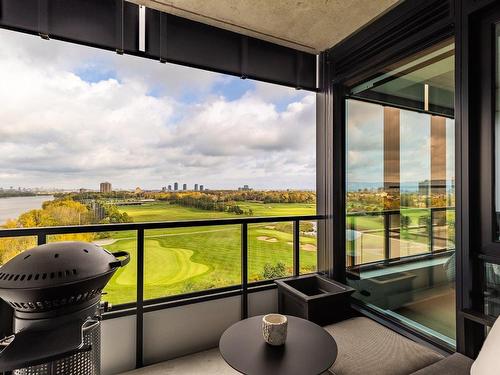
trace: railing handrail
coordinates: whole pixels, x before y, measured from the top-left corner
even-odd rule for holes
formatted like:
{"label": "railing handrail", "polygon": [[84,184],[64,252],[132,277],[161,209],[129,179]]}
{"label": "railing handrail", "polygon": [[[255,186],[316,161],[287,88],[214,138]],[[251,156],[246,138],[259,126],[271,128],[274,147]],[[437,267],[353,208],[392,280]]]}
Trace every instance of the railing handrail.
{"label": "railing handrail", "polygon": [[115,224],[97,224],[62,226],[37,227],[23,228],[10,228],[0,229],[0,237],[15,237],[45,235],[74,234],[80,233],[103,232],[135,230],[141,230],[162,229],[209,226],[218,226],[244,224],[278,222],[289,222],[313,220],[320,220],[326,217],[322,215],[300,215],[296,216],[280,216],[258,217],[230,218],[190,220],[151,222],[113,223]]}

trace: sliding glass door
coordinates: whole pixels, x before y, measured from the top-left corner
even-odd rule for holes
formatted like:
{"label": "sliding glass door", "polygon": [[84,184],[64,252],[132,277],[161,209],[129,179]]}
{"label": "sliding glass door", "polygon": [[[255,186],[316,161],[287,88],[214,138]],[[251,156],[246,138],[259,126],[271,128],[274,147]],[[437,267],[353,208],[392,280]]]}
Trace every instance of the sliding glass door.
{"label": "sliding glass door", "polygon": [[380,71],[376,76],[353,87],[346,102],[347,164],[346,211],[346,259],[348,283],[356,289],[355,298],[361,303],[428,335],[436,337],[452,347],[455,341],[455,207],[454,143],[455,135],[454,112],[454,44],[450,39],[442,43]]}

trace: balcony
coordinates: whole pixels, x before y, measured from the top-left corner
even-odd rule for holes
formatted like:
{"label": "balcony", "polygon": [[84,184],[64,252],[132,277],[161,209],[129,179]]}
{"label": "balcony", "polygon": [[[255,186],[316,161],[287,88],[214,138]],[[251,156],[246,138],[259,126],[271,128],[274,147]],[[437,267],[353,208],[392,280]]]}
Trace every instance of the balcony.
{"label": "balcony", "polygon": [[[114,353],[104,355],[104,365],[113,372],[127,368],[127,361],[116,359],[117,353],[136,352],[136,364],[147,362],[155,362],[165,357],[165,348],[169,348],[168,357],[174,358],[212,347],[228,323],[252,316],[277,310],[276,286],[272,280],[249,281],[249,264],[259,256],[254,249],[249,248],[249,227],[275,225],[279,223],[292,223],[292,228],[290,252],[292,276],[298,276],[306,272],[301,266],[301,255],[307,254],[301,247],[301,235],[300,226],[302,222],[321,221],[326,219],[319,215],[303,216],[220,219],[170,222],[153,222],[55,227],[3,229],[0,235],[5,238],[21,238],[36,237],[38,245],[42,245],[52,238],[62,239],[66,236],[83,233],[106,233],[121,239],[121,232],[128,238],[133,234],[136,248],[128,267],[136,267],[136,278],[131,288],[136,289],[134,302],[119,303],[125,294],[129,300],[131,295],[115,288],[108,290],[104,298],[111,301],[119,301],[104,316],[103,353]],[[397,257],[391,256],[391,251],[398,241],[392,238],[402,230],[391,225],[390,217],[400,215],[400,211],[350,213],[351,231],[357,230],[360,237],[349,245],[354,251],[348,254],[348,259],[354,259],[353,264],[348,270],[348,283],[356,288],[356,298],[381,310],[392,310],[398,313],[400,318],[407,318],[418,323],[421,319],[428,323],[440,320],[443,309],[439,304],[427,302],[435,296],[441,299],[444,287],[449,288],[450,281],[445,278],[443,265],[455,249],[439,245],[435,250],[434,243],[449,243],[439,235],[443,232],[443,224],[431,219],[431,224],[410,229],[423,239],[413,243],[420,251]],[[239,245],[240,263],[240,281],[232,285],[214,287],[183,293],[158,297],[148,282],[148,267],[144,264],[149,252],[146,240],[168,235],[168,231],[180,228],[227,228],[239,231],[241,238]],[[214,364],[214,373],[227,367],[215,351],[211,351],[158,366],[179,366],[179,373],[192,371],[192,366],[200,366],[207,361]],[[363,229],[355,224],[358,218],[373,218],[382,217],[383,226],[377,229]],[[364,235],[376,239],[376,243],[385,244],[374,256],[373,248],[363,242]],[[117,343],[113,337],[119,332],[135,331],[135,338],[128,336]],[[452,208],[416,210],[431,217]],[[423,243],[430,244],[431,252],[417,245]],[[377,298],[377,294],[383,296],[383,301],[391,301],[389,305]],[[427,280],[429,272],[435,275],[433,280]],[[164,326],[163,321],[172,323],[174,327]],[[423,303],[426,307],[425,312],[418,306]],[[185,337],[187,341],[178,340],[179,335]],[[376,282],[375,288],[365,284]],[[423,285],[415,290],[414,283]],[[378,260],[366,261],[367,256]],[[171,341],[171,337],[177,337],[175,344]],[[105,333],[114,332],[108,339]],[[376,291],[371,296],[367,290]],[[192,341],[197,336],[195,347]],[[128,366],[134,365],[128,359]]]}

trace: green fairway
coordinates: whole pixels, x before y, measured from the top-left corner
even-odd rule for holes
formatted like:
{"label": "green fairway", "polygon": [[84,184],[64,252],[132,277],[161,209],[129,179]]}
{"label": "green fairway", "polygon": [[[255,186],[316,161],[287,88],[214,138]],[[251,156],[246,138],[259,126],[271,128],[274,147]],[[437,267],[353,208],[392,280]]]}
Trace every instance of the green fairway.
{"label": "green fairway", "polygon": [[[240,225],[230,225],[154,230],[145,231],[145,273],[144,294],[146,299],[157,298],[176,294],[239,284],[241,280],[241,238]],[[287,274],[292,274],[293,266],[292,225],[267,223],[248,225],[249,271],[249,281],[263,280],[264,265],[268,264],[275,265],[280,262],[285,264]],[[110,251],[124,250],[131,253],[131,261],[128,266],[118,271],[106,288],[107,295],[106,299],[112,303],[117,304],[135,301],[136,289],[136,244],[135,231],[109,233],[110,243],[103,245]],[[158,202],[138,206],[121,206],[120,210],[127,212],[135,222],[146,221],[160,221],[189,220],[228,217],[242,217],[222,212],[206,211]],[[251,207],[255,216],[282,216],[315,215],[315,204],[266,204],[243,202],[239,206]],[[301,272],[310,272],[316,269],[316,237],[311,235],[300,235],[300,248]]]}
{"label": "green fairway", "polygon": [[[224,218],[245,217],[242,215],[237,215],[233,213],[203,210],[181,206],[164,202],[154,202],[138,206],[119,206],[120,211],[126,212],[133,218],[134,222],[169,221]],[[238,204],[243,210],[253,209],[253,217],[272,216],[284,216],[313,215],[317,212],[315,204],[285,203],[273,203],[269,204],[249,202],[238,202]]]}

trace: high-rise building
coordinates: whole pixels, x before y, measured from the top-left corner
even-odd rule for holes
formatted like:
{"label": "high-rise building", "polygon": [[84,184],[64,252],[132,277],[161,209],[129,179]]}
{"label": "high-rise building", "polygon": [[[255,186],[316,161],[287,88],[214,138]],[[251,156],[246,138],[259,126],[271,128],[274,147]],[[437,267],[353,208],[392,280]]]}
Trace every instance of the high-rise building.
{"label": "high-rise building", "polygon": [[168,191],[171,191],[172,190],[172,186],[170,185],[168,185]]}
{"label": "high-rise building", "polygon": [[197,191],[198,191],[198,184],[194,184],[194,190]]}
{"label": "high-rise building", "polygon": [[178,189],[178,184],[176,181],[174,184],[174,191],[177,191]]}
{"label": "high-rise building", "polygon": [[161,190],[163,192],[165,192],[167,189],[167,187],[163,186]]}
{"label": "high-rise building", "polygon": [[187,184],[184,183],[183,186],[183,190],[186,191],[187,189]]}
{"label": "high-rise building", "polygon": [[200,185],[199,189],[200,187],[200,191],[203,191],[204,189],[204,185]]}
{"label": "high-rise building", "polygon": [[100,184],[100,192],[103,193],[110,193],[112,191],[112,187],[111,183],[107,182],[103,182],[101,183]]}

